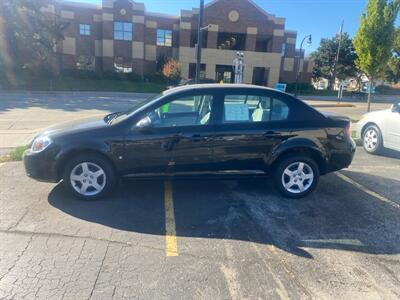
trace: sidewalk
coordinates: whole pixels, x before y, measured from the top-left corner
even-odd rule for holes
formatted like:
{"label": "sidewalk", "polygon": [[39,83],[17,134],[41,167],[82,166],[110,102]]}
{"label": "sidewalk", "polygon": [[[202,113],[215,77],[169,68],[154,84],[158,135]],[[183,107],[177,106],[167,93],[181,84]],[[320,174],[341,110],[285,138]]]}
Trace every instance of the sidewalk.
{"label": "sidewalk", "polygon": [[15,148],[22,145],[27,145],[30,143],[37,132],[37,130],[0,130],[0,150],[2,150],[7,152],[6,150]]}
{"label": "sidewalk", "polygon": [[[330,101],[329,104],[331,105],[327,105],[327,100],[306,100],[304,101],[318,110],[325,112],[329,112],[350,117],[353,122],[358,122],[365,113],[367,113],[367,103],[350,102],[344,103],[348,105],[346,106],[341,105],[336,107],[337,102]],[[371,111],[382,110],[390,108],[391,104],[383,103],[371,103]]]}
{"label": "sidewalk", "polygon": [[[392,104],[396,102],[400,102],[400,96],[396,95],[375,95],[374,94],[372,103],[383,104]],[[300,95],[299,97],[300,99],[304,99],[312,101],[319,101],[338,102],[338,100],[337,96],[327,96],[309,95],[311,96],[304,95]],[[351,97],[345,97],[341,99],[340,100],[341,103],[367,103],[367,98],[361,99],[363,98]]]}

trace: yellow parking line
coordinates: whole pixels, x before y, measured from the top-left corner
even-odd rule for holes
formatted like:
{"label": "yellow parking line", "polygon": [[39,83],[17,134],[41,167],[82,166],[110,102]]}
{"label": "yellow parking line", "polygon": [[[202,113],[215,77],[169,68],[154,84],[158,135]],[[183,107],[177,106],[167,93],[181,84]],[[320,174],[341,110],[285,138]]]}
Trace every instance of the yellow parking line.
{"label": "yellow parking line", "polygon": [[369,189],[355,181],[348,177],[340,173],[336,173],[337,176],[343,180],[349,183],[366,193],[378,199],[379,200],[389,204],[394,207],[399,208],[400,208],[400,204],[397,203]]}
{"label": "yellow parking line", "polygon": [[166,181],[164,185],[164,191],[165,209],[166,243],[166,256],[169,257],[178,256],[177,240],[176,235],[176,229],[175,220],[174,207],[173,198],[172,185],[170,181]]}

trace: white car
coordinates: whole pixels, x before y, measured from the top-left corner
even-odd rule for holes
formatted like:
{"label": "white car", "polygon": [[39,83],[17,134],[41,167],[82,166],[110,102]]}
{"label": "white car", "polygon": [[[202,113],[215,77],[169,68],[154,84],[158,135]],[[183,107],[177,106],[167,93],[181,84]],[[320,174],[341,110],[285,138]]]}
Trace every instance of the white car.
{"label": "white car", "polygon": [[372,112],[365,114],[357,124],[356,129],[356,139],[362,140],[363,146],[368,153],[375,154],[379,153],[383,148],[387,148],[400,151],[400,103],[392,105],[391,109]]}

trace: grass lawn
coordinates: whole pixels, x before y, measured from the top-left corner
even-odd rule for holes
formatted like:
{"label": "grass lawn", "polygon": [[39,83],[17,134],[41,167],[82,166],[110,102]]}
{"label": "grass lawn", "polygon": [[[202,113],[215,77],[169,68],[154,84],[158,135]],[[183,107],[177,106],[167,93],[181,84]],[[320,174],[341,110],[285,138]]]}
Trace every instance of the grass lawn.
{"label": "grass lawn", "polygon": [[8,162],[13,161],[20,161],[22,160],[22,156],[24,152],[28,147],[29,146],[22,146],[18,147],[8,154],[3,156],[0,156],[0,163]]}
{"label": "grass lawn", "polygon": [[22,90],[45,91],[99,91],[122,92],[158,93],[166,89],[166,85],[159,83],[141,82],[122,80],[100,79],[77,78],[71,77],[57,77],[51,81],[46,78],[27,78],[24,80],[20,80],[17,89]]}

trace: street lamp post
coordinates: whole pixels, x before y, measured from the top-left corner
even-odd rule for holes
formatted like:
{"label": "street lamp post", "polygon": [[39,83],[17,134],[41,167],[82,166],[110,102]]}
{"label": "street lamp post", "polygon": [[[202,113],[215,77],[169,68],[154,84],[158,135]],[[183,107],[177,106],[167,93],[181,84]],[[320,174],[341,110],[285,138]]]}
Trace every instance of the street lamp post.
{"label": "street lamp post", "polygon": [[310,34],[306,36],[305,36],[302,41],[300,45],[299,55],[298,60],[296,77],[295,90],[295,96],[297,96],[298,90],[298,86],[299,78],[301,71],[300,73],[301,58],[303,47],[304,42],[307,40],[307,44],[310,45],[312,44],[312,35]]}
{"label": "street lamp post", "polygon": [[204,14],[204,0],[200,0],[200,6],[198,28],[198,33],[197,38],[198,38],[197,42],[196,55],[196,73],[195,82],[196,84],[200,83],[201,60],[202,44],[202,30]]}

